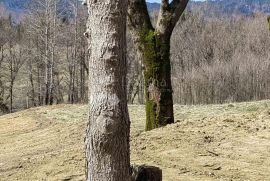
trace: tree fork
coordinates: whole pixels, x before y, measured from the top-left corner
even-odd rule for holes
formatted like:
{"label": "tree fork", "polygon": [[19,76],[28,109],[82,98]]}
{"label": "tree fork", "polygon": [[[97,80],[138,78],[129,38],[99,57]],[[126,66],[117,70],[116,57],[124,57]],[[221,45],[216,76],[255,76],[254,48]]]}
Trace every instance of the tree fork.
{"label": "tree fork", "polygon": [[171,35],[176,24],[186,7],[189,0],[174,0],[170,2],[167,0],[162,0],[158,19],[155,29],[150,20],[145,0],[130,0],[128,10],[128,24],[134,41],[137,46],[138,51],[142,54],[144,67],[144,73],[146,113],[146,130],[150,130],[162,126],[169,124],[174,122],[173,107],[173,100],[172,95],[173,93],[171,83],[170,46],[170,41]]}

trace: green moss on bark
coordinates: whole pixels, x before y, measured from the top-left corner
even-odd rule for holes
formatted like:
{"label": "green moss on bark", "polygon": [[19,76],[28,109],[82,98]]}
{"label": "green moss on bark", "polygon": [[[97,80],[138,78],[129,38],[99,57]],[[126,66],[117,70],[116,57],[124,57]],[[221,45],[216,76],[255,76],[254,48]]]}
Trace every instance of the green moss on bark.
{"label": "green moss on bark", "polygon": [[146,130],[150,130],[173,122],[173,111],[172,94],[172,90],[170,76],[171,72],[170,61],[170,43],[169,39],[166,39],[153,30],[144,29],[140,33],[140,39],[142,47],[144,63],[145,68],[144,73],[145,94],[146,110]]}
{"label": "green moss on bark", "polygon": [[268,16],[267,21],[268,21],[269,31],[270,29],[270,16]]}
{"label": "green moss on bark", "polygon": [[147,119],[146,124],[146,130],[150,130],[158,126],[158,121],[155,116],[156,104],[152,101],[148,101],[150,100],[146,101],[146,106],[145,104],[146,110],[146,115]]}

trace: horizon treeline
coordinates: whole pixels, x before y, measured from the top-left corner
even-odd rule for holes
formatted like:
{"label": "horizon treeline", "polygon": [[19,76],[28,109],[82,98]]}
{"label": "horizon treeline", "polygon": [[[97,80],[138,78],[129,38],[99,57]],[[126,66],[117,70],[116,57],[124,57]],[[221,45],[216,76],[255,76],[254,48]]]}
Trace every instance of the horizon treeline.
{"label": "horizon treeline", "polygon": [[[84,34],[86,27],[87,10],[76,0],[71,1],[60,8],[56,1],[46,0],[39,0],[34,2],[22,16],[19,23],[14,23],[11,16],[5,12],[5,8],[0,6],[0,111],[5,112],[11,112],[36,106],[65,103],[87,103],[88,89],[88,57],[91,52],[87,48],[87,42]],[[188,12],[182,17],[174,31],[171,42],[172,80],[174,95],[174,103],[181,104],[206,104],[270,99],[270,34],[265,15],[255,14],[249,17],[235,16],[228,18],[204,17],[198,9],[196,12]],[[128,32],[128,83],[127,87],[129,103],[144,103],[143,80],[142,72],[144,68]],[[155,21],[155,13],[152,20]]]}

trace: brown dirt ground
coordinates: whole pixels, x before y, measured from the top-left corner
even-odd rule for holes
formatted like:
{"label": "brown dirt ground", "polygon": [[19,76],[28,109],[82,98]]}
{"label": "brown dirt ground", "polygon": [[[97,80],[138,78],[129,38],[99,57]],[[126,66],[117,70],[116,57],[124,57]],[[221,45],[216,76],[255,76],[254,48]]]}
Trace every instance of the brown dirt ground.
{"label": "brown dirt ground", "polygon": [[[223,180],[228,181],[270,181],[270,100],[257,102],[218,105],[196,106],[185,106],[175,105],[175,111],[176,123],[162,128],[147,132],[143,132],[144,122],[144,107],[133,105],[129,107],[132,122],[131,129],[131,157],[132,163],[154,165],[162,168],[164,181],[209,181]],[[0,116],[0,181],[23,180],[21,181],[52,180],[84,180],[84,137],[87,114],[87,107],[83,105],[59,105],[55,106],[35,108],[12,114]]]}

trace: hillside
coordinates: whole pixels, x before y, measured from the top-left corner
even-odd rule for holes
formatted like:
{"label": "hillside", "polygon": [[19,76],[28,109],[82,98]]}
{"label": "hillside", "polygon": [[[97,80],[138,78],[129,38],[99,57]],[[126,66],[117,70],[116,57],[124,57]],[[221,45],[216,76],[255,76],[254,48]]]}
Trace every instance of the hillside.
{"label": "hillside", "polygon": [[[165,181],[214,180],[232,180],[237,181],[244,180],[259,181],[268,180],[270,176],[270,100],[257,102],[218,105],[196,106],[175,106],[175,115],[177,123],[148,132],[143,132],[144,118],[144,107],[133,105],[129,107],[132,122],[131,129],[131,157],[132,163],[144,163],[162,167]],[[87,109],[86,105],[58,105],[50,107],[39,107],[0,117],[0,180],[70,180],[84,180],[84,134],[86,125]]]}

